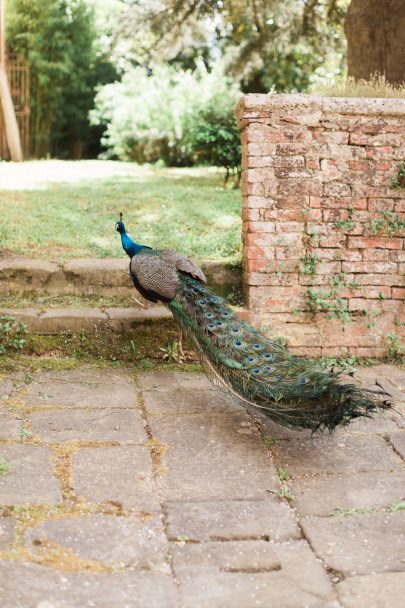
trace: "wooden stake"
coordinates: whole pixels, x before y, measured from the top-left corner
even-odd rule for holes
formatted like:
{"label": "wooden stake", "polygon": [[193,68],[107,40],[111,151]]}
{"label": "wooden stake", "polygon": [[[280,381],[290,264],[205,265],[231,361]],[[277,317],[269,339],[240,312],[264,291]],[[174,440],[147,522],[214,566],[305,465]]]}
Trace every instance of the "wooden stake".
{"label": "wooden stake", "polygon": [[20,162],[23,161],[23,157],[19,129],[11,94],[8,81],[5,67],[6,61],[5,32],[5,0],[0,0],[0,108],[2,112],[6,138],[7,143],[12,161]]}

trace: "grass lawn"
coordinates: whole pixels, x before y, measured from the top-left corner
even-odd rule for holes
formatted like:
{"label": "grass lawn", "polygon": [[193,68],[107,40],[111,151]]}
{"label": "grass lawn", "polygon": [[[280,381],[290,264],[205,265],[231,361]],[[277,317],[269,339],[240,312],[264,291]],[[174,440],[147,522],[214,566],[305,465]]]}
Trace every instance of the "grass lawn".
{"label": "grass lawn", "polygon": [[25,256],[57,260],[72,257],[117,257],[123,255],[118,235],[113,229],[119,213],[123,212],[127,230],[136,241],[153,247],[172,248],[198,259],[224,259],[237,262],[241,258],[240,221],[241,196],[239,189],[225,189],[221,173],[214,169],[161,169],[114,161],[34,161],[21,164],[0,162],[0,256]]}

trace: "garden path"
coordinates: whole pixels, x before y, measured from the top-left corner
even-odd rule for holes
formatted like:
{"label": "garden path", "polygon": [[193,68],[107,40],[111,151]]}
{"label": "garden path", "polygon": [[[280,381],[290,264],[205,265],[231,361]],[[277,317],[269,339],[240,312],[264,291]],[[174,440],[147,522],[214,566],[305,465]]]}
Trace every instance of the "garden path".
{"label": "garden path", "polygon": [[405,372],[396,366],[381,365],[358,372],[371,384],[377,376],[396,400],[398,412],[370,421],[360,420],[334,434],[317,436],[285,430],[230,402],[201,375],[182,372],[134,372],[117,367],[99,368],[83,365],[71,370],[13,374],[0,378],[1,409],[0,416],[0,601],[2,608],[255,608],[393,608],[401,606],[405,590],[405,423]]}

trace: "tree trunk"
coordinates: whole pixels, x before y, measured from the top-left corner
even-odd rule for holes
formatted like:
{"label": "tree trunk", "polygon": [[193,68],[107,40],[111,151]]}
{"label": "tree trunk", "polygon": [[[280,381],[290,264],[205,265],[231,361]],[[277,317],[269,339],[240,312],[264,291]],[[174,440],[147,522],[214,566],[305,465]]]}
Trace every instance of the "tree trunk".
{"label": "tree trunk", "polygon": [[386,80],[392,83],[400,83],[405,82],[405,0],[352,0],[345,19],[345,31],[348,43],[348,75],[357,79],[368,79],[376,72],[385,76]]}

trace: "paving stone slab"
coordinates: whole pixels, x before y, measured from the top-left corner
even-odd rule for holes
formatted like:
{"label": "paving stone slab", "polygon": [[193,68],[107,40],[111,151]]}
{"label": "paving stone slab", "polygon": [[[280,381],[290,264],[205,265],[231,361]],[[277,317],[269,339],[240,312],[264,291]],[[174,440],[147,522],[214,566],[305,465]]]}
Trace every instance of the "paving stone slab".
{"label": "paving stone slab", "polygon": [[400,431],[394,432],[389,433],[389,438],[395,449],[401,456],[405,461],[405,429],[404,431]]}
{"label": "paving stone slab", "polygon": [[376,574],[365,576],[351,577],[338,584],[336,588],[341,605],[345,608],[403,608],[405,593],[405,573],[387,573],[385,574]]}
{"label": "paving stone slab", "polygon": [[43,503],[58,503],[62,500],[58,480],[52,475],[52,468],[50,459],[52,454],[51,450],[47,447],[27,445],[0,445],[0,457],[9,463],[9,472],[0,477],[0,504],[12,505],[28,503],[36,504]]}
{"label": "paving stone slab", "polygon": [[174,582],[170,576],[157,572],[145,572],[89,573],[70,574],[55,571],[46,567],[29,563],[18,563],[14,561],[0,563],[0,595],[2,608],[167,608],[176,608],[176,594]]}
{"label": "paving stone slab", "polygon": [[49,370],[36,373],[34,377],[36,383],[47,383],[52,382],[63,383],[83,383],[89,386],[105,385],[109,386],[117,384],[122,385],[133,385],[134,383],[130,371],[126,371],[108,366],[102,367],[97,367],[90,365],[80,365],[80,367],[63,370]]}
{"label": "paving stone slab", "polygon": [[401,468],[403,463],[381,436],[355,435],[340,433],[339,434],[314,437],[306,435],[299,439],[292,442],[284,441],[276,443],[274,450],[277,462],[288,470],[291,474],[296,475],[320,473],[342,473],[357,472],[382,471]]}
{"label": "paving stone slab", "polygon": [[350,576],[390,571],[405,571],[405,511],[390,513],[377,513],[339,517],[303,519],[301,522],[304,532],[316,554],[324,560],[328,566],[342,573],[346,576]]}
{"label": "paving stone slab", "polygon": [[376,379],[384,387],[386,391],[390,393],[394,400],[399,401],[405,400],[405,370],[393,365],[380,364],[367,368],[358,368],[355,375],[363,384],[369,387],[375,387]]}
{"label": "paving stone slab", "polygon": [[385,472],[359,473],[352,475],[339,475],[319,477],[307,477],[289,481],[289,486],[294,497],[293,505],[301,515],[328,515],[337,509],[351,509],[377,507],[385,507],[405,498],[405,470],[401,471],[391,471]]}
{"label": "paving stone slab", "polygon": [[167,548],[167,541],[163,533],[162,523],[159,517],[120,517],[96,514],[45,521],[30,529],[25,537],[25,545],[31,554],[40,556],[47,552],[47,540],[56,543],[63,548],[68,548],[77,556],[83,559],[99,561],[110,566],[141,569],[149,569],[151,563],[160,568],[168,568],[165,558],[165,552]]}
{"label": "paving stone slab", "polygon": [[73,486],[76,494],[84,497],[91,502],[113,502],[122,504],[126,508],[131,508],[149,511],[155,511],[160,509],[160,505],[156,496],[153,492],[152,464],[148,448],[141,446],[118,446],[105,448],[88,448],[80,449],[73,457]]}
{"label": "paving stone slab", "polygon": [[236,501],[225,500],[220,502],[207,501],[195,503],[170,503],[166,504],[167,520],[167,532],[171,541],[186,536],[189,540],[198,541],[263,539],[280,542],[292,539],[298,539],[301,535],[292,509],[287,505],[275,500],[251,501],[246,500]]}
{"label": "paving stone slab", "polygon": [[5,440],[9,439],[20,440],[20,431],[22,424],[20,420],[13,416],[7,413],[0,405],[0,440]]}
{"label": "paving stone slab", "polygon": [[221,413],[244,412],[243,408],[228,397],[219,391],[207,390],[181,389],[167,391],[155,390],[148,391],[143,394],[144,403],[148,413],[162,415],[167,414],[172,415],[178,413],[197,413],[202,414],[206,412]]}
{"label": "paving stone slab", "polygon": [[10,517],[0,517],[0,551],[10,550],[12,546],[14,537],[15,524],[15,520]]}
{"label": "paving stone slab", "polygon": [[0,401],[6,399],[11,395],[13,388],[13,382],[9,379],[0,377]]}
{"label": "paving stone slab", "polygon": [[231,541],[226,543],[187,544],[173,547],[173,565],[176,577],[180,583],[180,603],[183,608],[252,608],[257,606],[267,608],[333,608],[334,595],[329,580],[305,541],[278,544],[261,541]]}
{"label": "paving stone slab", "polygon": [[139,412],[134,409],[104,409],[100,411],[93,409],[80,410],[76,409],[66,409],[62,410],[54,410],[32,414],[30,418],[32,424],[31,431],[43,441],[49,442],[74,441],[118,441],[122,442],[143,443],[147,441],[146,433]]}
{"label": "paving stone slab", "polygon": [[396,412],[383,412],[376,414],[371,418],[360,418],[353,420],[343,429],[345,433],[358,433],[365,434],[363,433],[387,434],[388,432],[398,430],[399,426],[401,423],[402,418],[398,411],[396,406]]}
{"label": "paving stone slab", "polygon": [[133,386],[129,384],[125,385],[112,384],[109,386],[80,383],[76,384],[63,382],[50,381],[48,382],[34,383],[29,385],[27,394],[23,397],[28,405],[33,406],[87,407],[88,406],[102,408],[118,407],[119,408],[134,408],[136,405],[136,392]]}
{"label": "paving stone slab", "polygon": [[157,372],[147,372],[139,373],[137,377],[141,388],[144,391],[148,390],[171,391],[180,389],[205,390],[219,391],[212,384],[205,375],[185,372],[173,372],[159,371]]}
{"label": "paving stone slab", "polygon": [[215,414],[209,415],[169,416],[150,418],[150,425],[154,436],[168,448],[161,461],[167,469],[161,478],[164,495],[167,500],[253,499],[262,498],[268,490],[277,486],[276,473],[269,453],[264,446],[256,429],[248,416],[236,414],[228,416]]}

